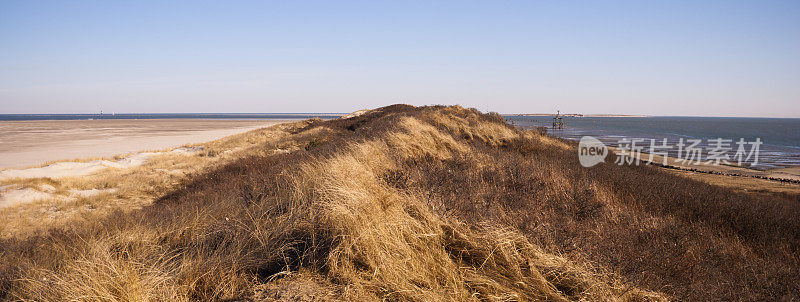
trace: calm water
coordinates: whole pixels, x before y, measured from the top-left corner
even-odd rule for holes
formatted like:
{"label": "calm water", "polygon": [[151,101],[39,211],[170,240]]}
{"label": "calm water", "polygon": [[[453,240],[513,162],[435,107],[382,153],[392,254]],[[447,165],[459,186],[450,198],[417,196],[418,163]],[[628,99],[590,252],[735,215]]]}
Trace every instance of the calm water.
{"label": "calm water", "polygon": [[[734,143],[743,137],[745,141],[751,142],[758,138],[764,143],[760,146],[759,163],[752,168],[767,169],[800,165],[800,119],[774,118],[737,118],[715,117],[585,117],[575,118],[569,117],[564,119],[566,125],[564,130],[548,129],[548,133],[560,137],[577,140],[586,135],[593,136],[610,145],[617,146],[617,142],[623,138],[642,138],[647,140],[646,144],[649,148],[649,139],[656,139],[660,141],[667,137],[669,145],[674,146],[680,138],[687,139],[703,139],[702,146],[708,151],[707,140],[720,138],[733,140],[730,156],[734,154],[738,146]],[[506,116],[520,126],[527,127],[552,126],[552,117]],[[677,147],[669,152],[675,156]]]}
{"label": "calm water", "polygon": [[0,114],[0,121],[48,120],[78,120],[101,119],[200,119],[304,119],[318,117],[325,119],[330,118],[337,118],[343,114],[321,113],[249,113],[245,114],[239,113],[179,113],[151,114],[123,113],[125,114],[20,114]]}

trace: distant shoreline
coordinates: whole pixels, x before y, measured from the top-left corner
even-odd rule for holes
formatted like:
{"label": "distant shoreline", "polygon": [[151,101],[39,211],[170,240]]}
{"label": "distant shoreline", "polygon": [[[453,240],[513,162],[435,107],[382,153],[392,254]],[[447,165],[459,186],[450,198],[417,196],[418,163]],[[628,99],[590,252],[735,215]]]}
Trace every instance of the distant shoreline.
{"label": "distant shoreline", "polygon": [[[613,114],[577,114],[571,113],[573,114],[560,114],[560,116],[567,117],[651,117],[648,115],[635,115]],[[557,114],[534,113],[528,114],[505,114],[508,116],[554,116]]]}

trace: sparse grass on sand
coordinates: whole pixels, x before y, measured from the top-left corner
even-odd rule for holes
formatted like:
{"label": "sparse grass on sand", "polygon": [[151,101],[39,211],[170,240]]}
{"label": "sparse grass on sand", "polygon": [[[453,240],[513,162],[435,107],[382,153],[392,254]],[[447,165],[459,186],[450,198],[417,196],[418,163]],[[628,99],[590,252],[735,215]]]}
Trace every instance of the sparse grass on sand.
{"label": "sparse grass on sand", "polygon": [[[277,138],[253,141],[251,152],[210,167],[142,196],[159,196],[153,206],[80,220],[74,225],[27,238],[11,238],[0,242],[0,288],[8,300],[180,301],[185,300],[407,300],[416,301],[469,300],[508,301],[551,300],[728,300],[798,299],[799,273],[800,207],[794,194],[749,195],[683,178],[652,167],[622,167],[604,164],[587,170],[579,166],[573,144],[535,132],[511,127],[498,115],[457,107],[417,107],[397,105],[373,110],[352,118],[327,121],[315,120],[284,126]],[[250,141],[251,133],[229,142],[232,146]],[[122,178],[109,180],[109,186],[119,187]]]}

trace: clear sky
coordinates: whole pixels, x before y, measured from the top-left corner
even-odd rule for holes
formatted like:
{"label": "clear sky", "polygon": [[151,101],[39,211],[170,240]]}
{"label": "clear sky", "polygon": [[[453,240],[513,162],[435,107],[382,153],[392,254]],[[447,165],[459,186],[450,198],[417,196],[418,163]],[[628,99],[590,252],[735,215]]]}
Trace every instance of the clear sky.
{"label": "clear sky", "polygon": [[373,1],[355,2],[321,1],[16,1],[0,0],[0,113],[95,113],[101,108],[106,112],[345,112],[395,103],[424,104],[455,104],[505,113],[548,112],[682,115],[800,117],[800,1]]}

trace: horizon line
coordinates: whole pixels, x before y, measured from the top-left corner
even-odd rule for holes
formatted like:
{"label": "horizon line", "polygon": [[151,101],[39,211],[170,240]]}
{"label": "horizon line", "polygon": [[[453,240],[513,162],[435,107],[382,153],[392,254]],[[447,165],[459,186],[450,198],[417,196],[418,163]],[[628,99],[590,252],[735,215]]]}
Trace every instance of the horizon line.
{"label": "horizon line", "polygon": [[[10,113],[0,113],[0,116],[21,116],[25,115],[36,116],[62,116],[75,115],[98,116],[131,115],[345,115],[352,112],[113,112],[111,113]],[[641,114],[625,114],[603,113],[561,113],[562,116],[569,117],[576,117],[577,114],[581,117],[627,117],[631,118],[638,117],[697,117],[720,118],[761,118],[784,119],[800,119],[800,116],[794,117],[747,116],[726,116],[704,115],[663,115]],[[557,114],[549,113],[498,113],[504,116],[554,116]],[[484,112],[489,113],[494,111]]]}

